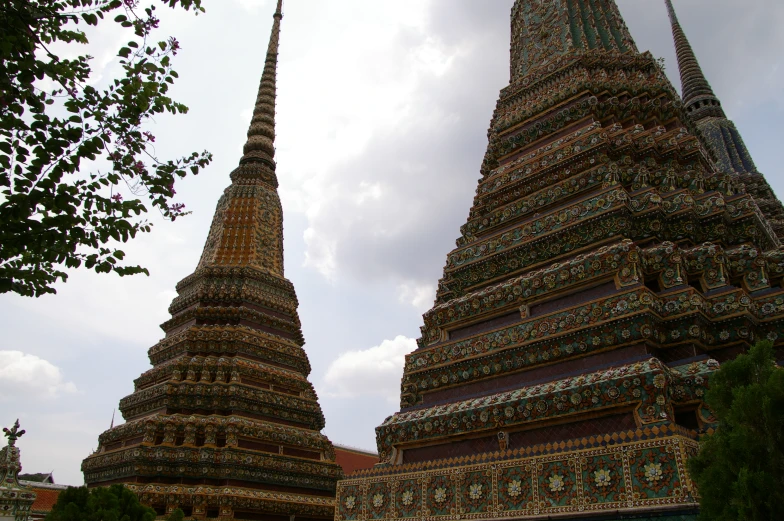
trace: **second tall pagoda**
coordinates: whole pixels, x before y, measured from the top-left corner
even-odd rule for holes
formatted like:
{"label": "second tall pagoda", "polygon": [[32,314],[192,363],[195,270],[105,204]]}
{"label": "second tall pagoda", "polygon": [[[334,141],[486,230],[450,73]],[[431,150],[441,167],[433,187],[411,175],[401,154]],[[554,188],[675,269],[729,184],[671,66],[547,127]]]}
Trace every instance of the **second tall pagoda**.
{"label": "second tall pagoda", "polygon": [[310,369],[297,312],[298,303],[292,283],[284,277],[282,213],[274,162],[276,71],[282,7],[279,0],[256,104],[239,166],[231,174],[231,182],[219,202],[197,271],[177,284],[178,295],[169,308],[172,318],[162,325],[167,336],[148,351],[153,367],[135,380],[135,392],[121,401],[120,409],[126,422],[99,435],[99,449],[82,463],[87,486],[124,483],[162,515],[180,507],[188,518],[229,520],[304,521],[332,519],[336,481],[342,475],[332,443],[321,432],[325,422],[314,388],[307,379]]}

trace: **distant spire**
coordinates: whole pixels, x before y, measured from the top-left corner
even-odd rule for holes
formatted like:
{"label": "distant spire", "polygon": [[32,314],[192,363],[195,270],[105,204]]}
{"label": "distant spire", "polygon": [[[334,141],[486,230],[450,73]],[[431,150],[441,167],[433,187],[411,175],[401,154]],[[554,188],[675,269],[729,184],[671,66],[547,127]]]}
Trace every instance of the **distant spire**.
{"label": "distant spire", "polygon": [[113,409],[112,417],[111,422],[110,428],[111,430],[114,426],[114,422],[116,409]]}
{"label": "distant spire", "polygon": [[665,0],[671,22],[682,85],[682,95],[684,107],[695,122],[705,117],[726,117],[719,101],[703,73],[692,48],[679,22],[671,0]]}
{"label": "distant spire", "polygon": [[274,20],[259,89],[251,123],[247,134],[248,138],[243,151],[243,155],[240,164],[260,162],[265,164],[274,170],[275,166],[274,158],[276,79],[276,74],[280,29],[280,22],[283,17],[282,10],[283,0],[278,0],[276,10],[273,16]]}

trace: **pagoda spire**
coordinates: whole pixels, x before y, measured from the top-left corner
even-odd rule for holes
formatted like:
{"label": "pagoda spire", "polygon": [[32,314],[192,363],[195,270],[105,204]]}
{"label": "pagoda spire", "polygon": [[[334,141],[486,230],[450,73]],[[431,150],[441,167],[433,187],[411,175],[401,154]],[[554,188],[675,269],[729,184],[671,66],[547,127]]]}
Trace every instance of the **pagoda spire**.
{"label": "pagoda spire", "polygon": [[282,6],[283,0],[278,0],[276,10],[273,16],[274,20],[267,51],[264,68],[262,75],[251,122],[247,134],[247,140],[244,146],[243,153],[240,164],[259,162],[265,164],[274,170],[275,166],[274,157],[276,82],[276,74],[281,20],[283,19]]}
{"label": "pagoda spire", "polygon": [[[284,273],[283,248],[282,209],[277,191],[278,184],[274,157],[276,85],[276,73],[283,0],[278,0],[261,79],[251,122],[248,129],[247,138],[238,167],[230,175],[232,183],[218,204],[200,262],[198,267],[215,266],[256,267],[282,278]],[[249,204],[248,194],[253,194],[254,204]],[[251,187],[265,187],[260,191]]]}
{"label": "pagoda spire", "polygon": [[714,93],[701,68],[694,52],[680,24],[671,0],[665,0],[669,16],[671,22],[682,86],[682,97],[685,109],[695,123],[706,117],[726,117],[718,98]]}

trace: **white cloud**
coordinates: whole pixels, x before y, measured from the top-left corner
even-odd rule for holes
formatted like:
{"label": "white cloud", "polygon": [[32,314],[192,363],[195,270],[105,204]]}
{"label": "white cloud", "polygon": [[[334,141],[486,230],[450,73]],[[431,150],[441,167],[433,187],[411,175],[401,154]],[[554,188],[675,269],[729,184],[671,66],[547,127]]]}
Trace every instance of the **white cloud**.
{"label": "white cloud", "polygon": [[[280,132],[281,163],[288,171],[280,175],[284,208],[299,208],[307,219],[304,266],[315,270],[333,284],[357,282],[395,287],[399,301],[420,311],[432,304],[433,284],[438,278],[446,254],[453,246],[458,224],[466,217],[486,145],[486,128],[499,89],[505,85],[508,72],[506,53],[490,53],[508,44],[508,7],[499,3],[490,8],[473,8],[473,3],[463,2],[456,9],[451,2],[421,2],[413,26],[387,19],[365,46],[351,45],[337,53],[343,59],[329,62],[331,77],[340,77],[339,89],[324,81],[323,89],[335,89],[325,98],[340,111],[320,122],[326,127],[321,136],[304,137],[301,132],[312,132],[315,111],[303,110],[308,96],[297,97],[298,111],[309,119],[298,124],[296,132]],[[466,9],[470,12],[453,24],[443,20]],[[280,112],[286,107],[286,91],[281,87]],[[288,136],[296,136],[298,147],[286,146]],[[301,183],[289,183],[299,175],[308,175]],[[308,154],[302,154],[302,142],[308,145]],[[398,14],[410,19],[408,9]],[[378,47],[379,38],[387,45]]]}
{"label": "white cloud", "polygon": [[309,228],[304,231],[304,241],[307,246],[307,250],[305,254],[304,266],[314,268],[324,276],[329,282],[334,283],[337,269],[335,251],[337,242],[319,234],[314,228]]}
{"label": "white cloud", "polygon": [[267,5],[271,3],[267,0],[235,0],[241,7],[247,11],[255,14],[257,12],[263,7],[267,7]]}
{"label": "white cloud", "polygon": [[78,390],[73,382],[65,382],[61,370],[56,366],[37,356],[23,353],[19,351],[0,351],[0,400],[6,400],[23,396],[39,398],[56,398],[62,393],[74,393]]}
{"label": "white cloud", "polygon": [[382,396],[392,403],[396,402],[399,398],[401,381],[405,359],[405,355],[413,351],[416,347],[416,340],[400,335],[392,340],[384,340],[379,346],[375,346],[365,350],[345,352],[331,363],[324,378],[327,388],[327,394],[332,397],[345,398],[373,395]]}
{"label": "white cloud", "polygon": [[410,304],[418,310],[423,312],[429,309],[433,304],[435,297],[435,287],[429,284],[421,285],[413,283],[405,283],[398,286],[398,295],[400,302]]}

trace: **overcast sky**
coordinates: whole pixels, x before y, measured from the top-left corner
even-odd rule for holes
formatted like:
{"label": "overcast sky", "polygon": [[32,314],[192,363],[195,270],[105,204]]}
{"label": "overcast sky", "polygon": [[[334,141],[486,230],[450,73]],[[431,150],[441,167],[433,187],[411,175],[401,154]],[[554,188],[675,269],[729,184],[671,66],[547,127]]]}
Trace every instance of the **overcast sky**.
{"label": "overcast sky", "polygon": [[[468,214],[486,144],[486,132],[499,90],[508,83],[509,13],[513,0],[286,0],[279,61],[277,149],[278,174],[285,219],[286,276],[295,284],[314,382],[327,420],[326,432],[333,442],[375,449],[374,427],[397,409],[404,354],[413,349],[423,313],[431,304],[446,256]],[[132,381],[150,366],[145,351],[159,340],[176,282],[191,273],[197,264],[217,200],[241,154],[272,22],[273,0],[205,0],[206,15],[165,12],[160,36],[176,35],[183,49],[174,61],[180,76],[173,95],[191,108],[189,115],[159,119],[154,129],[158,154],[166,158],[208,148],[216,159],[202,175],[177,183],[178,196],[194,214],[173,224],[156,221],[153,231],[124,248],[129,261],[149,267],[152,276],[119,277],[75,271],[55,296],[32,299],[0,295],[0,425],[9,426],[17,416],[28,433],[20,442],[24,472],[52,472],[57,483],[82,484],[81,461],[96,447],[98,434],[108,428],[114,407],[133,390]],[[784,3],[779,0],[677,0],[676,10],[706,73],[727,112],[740,129],[757,164],[779,195],[784,193],[780,155],[784,126]],[[619,6],[639,48],[665,58],[670,79],[679,87],[666,11],[661,0],[619,0]],[[107,28],[93,38],[101,46],[91,51],[103,82],[116,73],[115,51],[125,41]]]}

